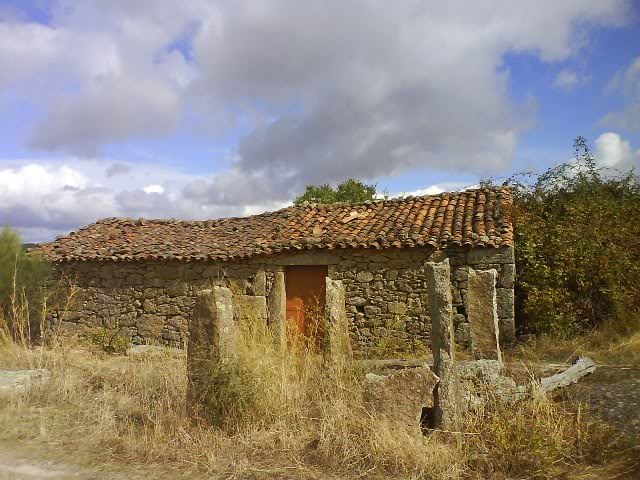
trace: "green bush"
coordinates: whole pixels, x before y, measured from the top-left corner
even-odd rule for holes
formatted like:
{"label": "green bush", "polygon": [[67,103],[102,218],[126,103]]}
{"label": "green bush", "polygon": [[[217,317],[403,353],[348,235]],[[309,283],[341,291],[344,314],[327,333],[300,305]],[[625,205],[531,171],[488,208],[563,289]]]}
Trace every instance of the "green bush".
{"label": "green bush", "polygon": [[47,265],[35,256],[27,255],[19,235],[8,227],[4,227],[0,235],[0,325],[6,329],[11,336],[29,337],[30,341],[40,334],[42,316],[45,298],[44,287],[48,272]]}
{"label": "green bush", "polygon": [[514,201],[513,217],[515,232],[517,279],[516,285],[517,315],[523,329],[536,333],[547,333],[560,336],[570,336],[582,330],[597,326],[607,321],[620,319],[640,310],[640,179],[633,171],[620,172],[598,167],[583,137],[578,137],[575,142],[576,160],[552,168],[538,176],[520,174],[511,178]]}

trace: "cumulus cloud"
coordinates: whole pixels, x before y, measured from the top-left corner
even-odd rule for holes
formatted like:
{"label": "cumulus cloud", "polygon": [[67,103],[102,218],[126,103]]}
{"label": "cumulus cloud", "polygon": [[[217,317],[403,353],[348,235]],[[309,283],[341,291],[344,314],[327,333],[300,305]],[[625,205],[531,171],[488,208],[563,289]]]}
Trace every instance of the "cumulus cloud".
{"label": "cumulus cloud", "polygon": [[36,124],[30,143],[30,147],[48,150],[70,150],[90,155],[97,153],[96,147],[106,142],[123,141],[139,135],[158,136],[171,133],[175,127],[181,104],[180,99],[176,93],[161,83],[150,80],[141,84],[137,83],[126,77],[115,78],[103,77],[97,84],[88,86],[80,93],[61,96],[52,101],[47,116]]}
{"label": "cumulus cloud", "polygon": [[[72,223],[85,223],[103,215],[206,217],[241,214],[284,204],[310,183],[335,183],[349,176],[371,180],[424,167],[487,176],[508,167],[520,135],[534,120],[530,103],[516,103],[509,95],[509,71],[504,59],[507,54],[530,53],[545,62],[564,62],[585,45],[590,26],[620,26],[628,16],[629,0],[579,0],[515,3],[510,0],[437,2],[344,0],[257,0],[236,1],[184,0],[179,7],[163,0],[88,2],[70,0],[51,3],[47,25],[3,14],[0,27],[0,94],[21,94],[38,117],[28,140],[31,148],[87,157],[103,155],[106,148],[141,138],[164,137],[187,131],[194,135],[220,135],[234,142],[227,168],[213,175],[197,176],[125,162],[92,163],[76,157],[68,166],[83,176],[83,184],[63,181],[60,164],[43,166],[38,176],[51,179],[50,203],[41,195],[5,198],[22,215],[24,228],[61,228]],[[90,213],[78,208],[69,214],[64,204],[96,202]],[[3,175],[24,176],[23,165],[3,170]]]}
{"label": "cumulus cloud", "polygon": [[21,161],[8,168],[0,168],[0,225],[9,225],[21,232],[25,241],[45,241],[76,228],[106,217],[206,219],[259,213],[291,204],[289,199],[285,202],[273,202],[268,200],[240,205],[228,203],[206,204],[182,195],[185,187],[193,183],[198,176],[182,173],[179,169],[147,164],[116,162],[128,174],[112,177],[104,174],[103,162],[71,158],[65,158],[43,163],[32,161]]}
{"label": "cumulus cloud", "polygon": [[[201,74],[194,83],[193,91],[217,105],[230,106],[237,119],[255,115],[255,99],[259,99],[264,118],[258,117],[253,130],[239,141],[237,162],[233,169],[206,188],[201,184],[194,187],[201,199],[218,200],[225,188],[242,198],[253,192],[260,196],[267,190],[282,199],[308,183],[335,182],[350,176],[374,178],[424,166],[488,175],[508,166],[520,133],[529,125],[533,114],[526,106],[513,103],[506,92],[509,75],[502,62],[507,52],[531,52],[547,62],[568,59],[583,40],[574,27],[586,24],[612,25],[621,22],[625,3],[575,2],[556,4],[552,9],[544,2],[527,3],[526,14],[513,2],[465,3],[462,9],[433,3],[395,2],[391,5],[372,2],[325,2],[265,1],[222,10],[212,22],[205,21],[193,44],[193,56],[200,61]],[[269,186],[249,178],[250,192],[243,191],[247,176],[257,174],[268,180]]]}
{"label": "cumulus cloud", "polygon": [[640,56],[635,58],[627,68],[618,72],[611,80],[607,87],[608,94],[620,94],[624,101],[624,106],[622,110],[607,113],[600,123],[603,125],[611,126],[637,132],[640,132]]}
{"label": "cumulus cloud", "polygon": [[618,133],[608,132],[599,136],[595,141],[596,147],[595,158],[599,165],[622,171],[627,171],[632,168],[636,168],[640,166],[640,148],[634,151],[628,141],[623,139]]}

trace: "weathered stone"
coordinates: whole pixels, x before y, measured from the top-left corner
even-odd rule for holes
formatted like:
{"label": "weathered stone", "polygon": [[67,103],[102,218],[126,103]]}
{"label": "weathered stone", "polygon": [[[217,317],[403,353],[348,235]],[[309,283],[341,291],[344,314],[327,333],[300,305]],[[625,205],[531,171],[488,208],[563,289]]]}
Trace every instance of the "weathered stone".
{"label": "weathered stone", "polygon": [[137,273],[131,273],[127,278],[127,283],[131,285],[142,285],[143,281],[143,277],[141,274]]}
{"label": "weathered stone", "polygon": [[145,338],[159,338],[165,323],[166,317],[154,314],[143,314],[137,319],[136,324],[138,334]]}
{"label": "weathered stone", "polygon": [[503,264],[498,277],[498,281],[497,286],[503,288],[513,289],[515,280],[515,264]]}
{"label": "weathered stone", "polygon": [[499,343],[499,325],[498,321],[495,284],[497,275],[496,270],[480,271],[470,270],[469,275],[469,286],[467,294],[467,317],[470,327],[471,350],[476,359],[488,359],[502,361]]}
{"label": "weathered stone", "polygon": [[364,308],[365,315],[371,317],[382,314],[381,313],[381,308],[376,306],[368,305],[367,304]]}
{"label": "weathered stone", "polygon": [[509,345],[515,341],[515,325],[514,318],[499,318],[500,332],[500,340],[501,344],[505,344]]}
{"label": "weathered stone", "polygon": [[154,300],[150,298],[148,298],[144,300],[143,305],[143,310],[147,313],[155,313],[156,311],[156,304]]}
{"label": "weathered stone", "polygon": [[396,280],[398,276],[398,271],[396,270],[388,270],[385,275],[385,278],[388,280]]}
{"label": "weathered stone", "polygon": [[[89,328],[87,325],[82,324],[64,320],[57,323],[55,327],[59,332],[66,333],[77,333],[82,334],[87,332]],[[74,314],[71,318],[75,318]]]}
{"label": "weathered stone", "polygon": [[211,290],[203,290],[197,294],[193,316],[190,323],[189,328],[188,361],[192,360],[197,361],[202,359],[223,358],[234,355],[237,332],[237,327],[234,319],[232,293],[228,288],[215,286]]}
{"label": "weathered stone", "polygon": [[351,355],[351,347],[349,335],[349,330],[345,307],[345,288],[340,280],[333,280],[327,277],[326,280],[326,289],[325,312],[327,339],[327,352],[332,362],[340,364],[344,363]]}
{"label": "weathered stone", "polygon": [[470,327],[469,323],[464,322],[458,324],[455,328],[455,335],[454,335],[456,343],[466,349],[470,348]]}
{"label": "weathered stone", "polygon": [[363,397],[368,409],[371,414],[384,417],[396,426],[407,430],[413,433],[420,433],[420,421],[423,407],[431,407],[434,401],[433,394],[434,388],[439,380],[427,365],[416,368],[408,368],[386,375],[367,374],[363,386]]}
{"label": "weathered stone", "polygon": [[353,297],[350,303],[356,306],[363,306],[367,304],[367,300],[365,298],[361,297]]}
{"label": "weathered stone", "polygon": [[399,302],[390,302],[387,307],[388,312],[392,314],[399,314],[397,315],[405,314],[407,311],[407,306],[405,303]]}
{"label": "weathered stone", "polygon": [[367,271],[361,271],[356,274],[356,280],[359,282],[363,283],[367,283],[372,281],[374,277],[372,272]]}
{"label": "weathered stone", "polygon": [[286,344],[286,301],[285,278],[283,271],[276,271],[274,277],[273,284],[268,299],[268,322],[272,329],[276,342],[283,346]]}
{"label": "weathered stone", "polygon": [[184,282],[180,281],[176,281],[174,282],[167,282],[165,286],[166,292],[169,297],[176,297],[185,296],[189,294],[188,284]]}
{"label": "weathered stone", "polygon": [[497,304],[497,311],[498,317],[503,318],[514,318],[514,290],[509,288],[496,288]]}
{"label": "weathered stone", "polygon": [[471,265],[477,265],[494,263],[499,264],[514,264],[514,256],[513,247],[502,247],[498,248],[490,247],[485,248],[476,248],[470,249],[467,253],[467,263]]}
{"label": "weathered stone", "polygon": [[[430,321],[428,316],[427,289],[424,272],[424,262],[434,251],[429,248],[414,249],[384,249],[378,250],[337,249],[331,252],[300,251],[215,263],[208,261],[179,262],[173,261],[110,262],[107,271],[104,263],[88,262],[64,264],[64,273],[77,280],[82,302],[69,309],[69,318],[80,323],[100,324],[105,320],[116,318],[139,319],[144,313],[167,317],[164,327],[179,331],[185,339],[186,325],[176,326],[170,325],[170,317],[192,318],[196,292],[217,285],[225,285],[229,280],[239,285],[238,294],[262,294],[262,271],[265,278],[264,292],[270,310],[276,272],[283,269],[278,265],[328,265],[329,277],[342,281],[346,291],[348,321],[351,329],[354,348],[361,348],[363,354],[375,340],[371,333],[376,326],[393,324],[395,317],[401,316],[402,332],[393,327],[387,332],[396,339],[406,332],[412,332],[404,344],[398,344],[401,349],[410,348],[417,342],[429,337]],[[441,258],[450,257],[450,263],[462,266],[452,272],[456,289],[456,300],[460,300],[466,281],[462,272],[466,267],[466,248],[453,248],[438,252]],[[159,337],[145,337],[134,332],[142,343],[171,343],[174,335],[161,332]],[[126,279],[133,274],[143,274],[143,285],[130,285]],[[501,319],[501,341],[504,341],[504,326],[513,325],[513,315]],[[497,265],[503,271],[504,264],[485,258],[482,263],[486,266]],[[370,318],[363,318],[365,306],[380,308],[380,313],[369,308]],[[358,333],[360,328],[370,329],[364,336]],[[360,279],[369,280],[364,282],[355,280],[358,274]],[[379,335],[387,334],[378,328]]]}
{"label": "weathered stone", "polygon": [[264,268],[260,268],[255,274],[252,279],[251,288],[253,295],[258,296],[266,296],[266,276]]}
{"label": "weathered stone", "polygon": [[541,389],[545,392],[550,392],[558,388],[561,388],[575,383],[584,376],[592,373],[596,370],[596,366],[593,360],[585,356],[580,356],[569,368],[564,371],[549,377],[543,378],[540,381]]}
{"label": "weathered stone", "polygon": [[459,427],[459,403],[458,382],[455,361],[455,352],[452,303],[449,260],[445,259],[442,263],[426,263],[426,274],[428,289],[428,298],[432,324],[431,329],[431,342],[434,361],[434,373],[441,380],[434,392],[434,419],[436,428],[458,431]]}
{"label": "weathered stone", "polygon": [[235,317],[237,322],[257,322],[266,325],[267,323],[267,308],[266,297],[262,296],[238,295],[233,295],[233,308]]}
{"label": "weathered stone", "polygon": [[468,277],[469,273],[469,268],[467,267],[460,267],[456,269],[455,268],[453,275],[454,280],[459,281],[466,281]]}
{"label": "weathered stone", "polygon": [[50,378],[50,372],[45,369],[34,369],[32,370],[0,370],[0,397],[5,396],[20,395],[28,392],[31,388],[48,383]]}

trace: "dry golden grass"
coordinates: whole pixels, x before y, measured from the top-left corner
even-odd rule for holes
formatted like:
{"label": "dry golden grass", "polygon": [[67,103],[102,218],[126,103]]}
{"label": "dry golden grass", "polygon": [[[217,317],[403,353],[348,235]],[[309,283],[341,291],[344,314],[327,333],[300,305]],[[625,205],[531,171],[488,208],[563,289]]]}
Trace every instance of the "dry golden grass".
{"label": "dry golden grass", "polygon": [[511,359],[537,362],[553,360],[564,363],[578,355],[588,355],[601,364],[619,364],[640,365],[640,312],[623,321],[611,322],[585,334],[568,339],[561,339],[543,336],[518,346],[510,352]]}
{"label": "dry golden grass", "polygon": [[490,478],[589,478],[581,475],[603,463],[613,447],[606,430],[586,421],[584,417],[541,395],[516,405],[493,408],[468,416],[466,433],[458,444],[447,434],[418,437],[366,413],[360,394],[361,373],[351,368],[333,368],[304,346],[279,350],[266,330],[248,329],[242,337],[238,358],[252,373],[245,392],[255,398],[250,407],[215,429],[194,421],[185,413],[186,359],[183,351],[133,357],[108,355],[81,342],[60,338],[46,347],[26,347],[4,337],[0,346],[0,368],[48,368],[52,374],[51,382],[21,398],[0,400],[0,440],[22,439],[59,444],[74,452],[74,460],[94,464],[144,465],[159,464],[191,477],[202,474],[233,478],[423,478],[427,479]]}

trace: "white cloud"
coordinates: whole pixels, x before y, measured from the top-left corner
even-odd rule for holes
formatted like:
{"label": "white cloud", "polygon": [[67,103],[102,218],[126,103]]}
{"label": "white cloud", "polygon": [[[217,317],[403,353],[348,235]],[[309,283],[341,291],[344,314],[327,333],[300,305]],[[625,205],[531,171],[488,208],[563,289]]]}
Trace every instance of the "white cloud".
{"label": "white cloud", "polygon": [[149,185],[145,187],[144,186],[143,191],[148,194],[153,193],[164,193],[164,189],[162,186],[158,185]]}
{"label": "white cloud", "polygon": [[640,132],[640,55],[632,61],[628,68],[620,71],[612,78],[607,87],[607,92],[611,94],[620,94],[624,102],[624,106],[622,110],[607,113],[600,122],[603,125],[611,126],[632,131]]}
{"label": "white cloud", "polygon": [[[267,119],[256,118],[254,129],[239,142],[238,161],[231,172],[206,188],[201,182],[197,187],[200,197],[218,198],[226,191],[263,195],[266,191],[280,199],[289,198],[307,183],[336,182],[348,176],[370,179],[426,166],[443,170],[460,171],[489,177],[509,165],[520,133],[531,124],[533,113],[528,104],[516,104],[508,97],[508,71],[501,69],[504,55],[510,52],[530,52],[545,61],[565,61],[585,42],[576,26],[620,24],[623,20],[626,2],[562,2],[552,6],[545,2],[529,2],[525,6],[511,2],[438,4],[434,2],[399,2],[392,3],[328,1],[309,4],[296,1],[262,2],[221,10],[221,15],[205,25],[194,38],[193,53],[201,64],[201,74],[194,82],[193,91],[209,101],[205,104],[218,111],[226,105],[236,114],[226,120],[240,123],[256,114],[251,100],[258,98]],[[255,188],[245,189],[247,176],[260,176]]]}
{"label": "white cloud", "polygon": [[640,149],[634,151],[628,141],[623,139],[620,135],[612,132],[608,132],[599,136],[595,142],[596,146],[595,157],[598,164],[602,166],[616,169],[622,171],[627,171],[632,168],[640,166]]}
{"label": "white cloud", "polygon": [[[464,190],[470,188],[477,188],[479,185],[472,185],[455,182],[446,182],[444,183],[431,185],[424,188],[406,192],[401,192],[389,194],[389,197],[393,198],[400,197],[416,196],[435,195],[445,192],[452,192]],[[377,198],[383,198],[384,194],[378,194]]]}
{"label": "white cloud", "polygon": [[[628,16],[629,0],[573,0],[518,3],[511,0],[438,2],[343,0],[251,0],[237,1],[185,0],[178,5],[162,0],[91,2],[71,0],[52,3],[48,26],[5,15],[0,25],[0,95],[16,95],[30,102],[37,119],[28,142],[34,148],[91,157],[102,155],[107,147],[141,138],[170,137],[176,132],[189,135],[220,134],[228,138],[241,133],[239,143],[231,148],[229,167],[215,175],[187,175],[175,169],[121,161],[94,162],[82,157],[39,163],[38,181],[50,186],[21,197],[19,192],[6,193],[0,221],[10,219],[33,232],[69,228],[107,215],[203,218],[254,212],[286,203],[310,183],[335,183],[349,176],[369,180],[425,167],[487,177],[509,166],[521,132],[533,124],[533,102],[516,103],[509,94],[508,54],[526,52],[546,62],[567,62],[585,45],[590,26],[620,26]],[[1,171],[28,189],[24,162]],[[64,185],[64,164],[85,183]],[[158,185],[164,190],[148,192],[143,188]]]}
{"label": "white cloud", "polygon": [[[0,164],[12,164],[6,168],[0,168],[0,226],[7,224],[21,232],[25,241],[47,241],[58,235],[105,217],[204,219],[253,214],[284,207],[291,202],[273,202],[265,199],[260,203],[251,203],[240,205],[222,202],[216,203],[203,203],[184,196],[184,188],[199,178],[213,180],[212,176],[205,177],[182,173],[179,169],[149,164],[136,164],[124,162],[113,162],[110,166],[103,161],[98,161],[68,157],[44,162],[24,160],[0,160]],[[127,174],[107,175],[113,169]]]}
{"label": "white cloud", "polygon": [[588,78],[583,76],[572,70],[566,69],[562,69],[556,76],[553,85],[557,88],[568,91],[572,90],[576,87],[586,82]]}

